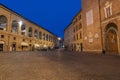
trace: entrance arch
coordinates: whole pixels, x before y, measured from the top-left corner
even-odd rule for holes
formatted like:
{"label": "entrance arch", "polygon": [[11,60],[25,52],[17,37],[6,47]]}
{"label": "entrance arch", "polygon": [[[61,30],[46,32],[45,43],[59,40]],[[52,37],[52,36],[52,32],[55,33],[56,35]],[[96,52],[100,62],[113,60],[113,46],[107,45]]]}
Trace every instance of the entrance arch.
{"label": "entrance arch", "polygon": [[112,23],[111,23],[107,25],[106,28],[106,51],[109,52],[118,52],[118,30],[116,24]]}

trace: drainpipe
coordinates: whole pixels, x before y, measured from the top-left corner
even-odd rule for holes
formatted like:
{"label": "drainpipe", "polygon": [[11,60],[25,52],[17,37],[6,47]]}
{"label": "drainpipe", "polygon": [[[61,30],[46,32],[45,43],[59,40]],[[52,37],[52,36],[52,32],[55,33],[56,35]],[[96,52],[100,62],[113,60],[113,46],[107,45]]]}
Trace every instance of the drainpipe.
{"label": "drainpipe", "polygon": [[102,52],[104,55],[105,51],[103,45],[103,40],[102,33],[102,29],[101,16],[101,9],[100,0],[98,0],[99,12],[100,25],[101,35],[101,42]]}

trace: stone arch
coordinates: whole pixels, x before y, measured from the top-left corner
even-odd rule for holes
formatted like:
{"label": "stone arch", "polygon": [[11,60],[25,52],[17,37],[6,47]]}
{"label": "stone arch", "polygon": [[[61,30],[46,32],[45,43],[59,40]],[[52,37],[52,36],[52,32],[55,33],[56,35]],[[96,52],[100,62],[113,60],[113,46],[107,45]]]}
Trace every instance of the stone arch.
{"label": "stone arch", "polygon": [[7,21],[8,21],[6,16],[2,15],[0,15],[0,30],[2,30],[6,31],[7,29]]}
{"label": "stone arch", "polygon": [[110,23],[106,25],[105,31],[106,31],[111,28],[113,28],[117,30],[118,30],[118,28],[116,24],[114,23]]}
{"label": "stone arch", "polygon": [[118,52],[118,29],[117,25],[113,23],[109,23],[108,26],[107,24],[105,29],[106,35],[106,39],[105,37],[106,41],[106,51],[109,52]]}
{"label": "stone arch", "polygon": [[12,23],[11,32],[16,33],[18,33],[19,29],[19,25],[17,21],[15,20],[13,20]]}

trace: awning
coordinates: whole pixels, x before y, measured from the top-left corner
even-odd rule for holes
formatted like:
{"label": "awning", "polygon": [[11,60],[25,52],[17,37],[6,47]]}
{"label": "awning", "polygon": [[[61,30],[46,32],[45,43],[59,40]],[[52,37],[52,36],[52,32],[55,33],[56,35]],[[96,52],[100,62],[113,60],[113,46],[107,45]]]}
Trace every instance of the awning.
{"label": "awning", "polygon": [[0,41],[0,44],[4,44],[5,42],[4,41]]}
{"label": "awning", "polygon": [[40,45],[38,44],[34,44],[35,47],[40,47]]}
{"label": "awning", "polygon": [[24,46],[28,46],[28,43],[24,42],[22,42],[21,45]]}

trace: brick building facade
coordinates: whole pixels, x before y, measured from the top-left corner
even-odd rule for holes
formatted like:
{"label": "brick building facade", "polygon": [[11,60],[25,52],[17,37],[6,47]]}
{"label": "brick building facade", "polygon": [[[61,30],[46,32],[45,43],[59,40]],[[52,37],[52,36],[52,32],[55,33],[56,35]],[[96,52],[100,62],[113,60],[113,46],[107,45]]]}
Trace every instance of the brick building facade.
{"label": "brick building facade", "polygon": [[120,53],[120,46],[119,48],[120,44],[119,41],[120,36],[119,34],[120,30],[119,25],[120,27],[120,12],[119,8],[120,10],[120,4],[119,6],[120,1],[118,0],[82,0],[82,14],[85,14],[82,17],[84,29],[83,27],[83,34],[84,38],[83,43],[84,51],[87,52],[100,52],[104,51],[114,53],[118,53],[116,54]]}

